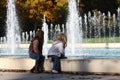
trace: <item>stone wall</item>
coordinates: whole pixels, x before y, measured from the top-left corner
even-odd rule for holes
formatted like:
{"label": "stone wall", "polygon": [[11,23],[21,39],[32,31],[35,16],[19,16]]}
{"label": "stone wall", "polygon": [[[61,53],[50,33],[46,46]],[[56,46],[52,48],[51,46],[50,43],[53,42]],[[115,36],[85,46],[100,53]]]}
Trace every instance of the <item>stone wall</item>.
{"label": "stone wall", "polygon": [[[61,70],[64,72],[75,72],[80,73],[84,72],[93,73],[116,73],[120,74],[120,60],[118,59],[62,59],[61,62]],[[35,61],[29,58],[0,58],[0,70],[4,70],[2,71],[7,70],[30,70],[33,66]],[[45,66],[45,71],[49,71],[47,72],[51,71],[52,67],[52,61],[51,63],[49,59],[46,59],[45,61],[44,68]]]}

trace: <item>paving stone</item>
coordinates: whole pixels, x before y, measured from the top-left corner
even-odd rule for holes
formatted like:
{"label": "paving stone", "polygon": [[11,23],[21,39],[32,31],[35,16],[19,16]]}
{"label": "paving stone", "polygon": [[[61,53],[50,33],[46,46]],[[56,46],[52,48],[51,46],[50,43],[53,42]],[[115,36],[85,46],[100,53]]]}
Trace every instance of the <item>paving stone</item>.
{"label": "paving stone", "polygon": [[72,74],[58,74],[44,73],[34,74],[36,73],[22,72],[0,72],[0,80],[120,80],[120,75],[106,75],[108,76],[104,75],[93,75],[95,74],[91,75],[82,75],[76,74],[78,75]]}

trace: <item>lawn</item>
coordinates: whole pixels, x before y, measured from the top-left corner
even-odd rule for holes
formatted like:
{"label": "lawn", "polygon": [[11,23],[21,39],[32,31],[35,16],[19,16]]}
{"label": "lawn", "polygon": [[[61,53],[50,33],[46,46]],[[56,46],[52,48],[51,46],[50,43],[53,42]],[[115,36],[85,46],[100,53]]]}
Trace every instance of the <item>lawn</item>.
{"label": "lawn", "polygon": [[107,38],[85,38],[83,39],[83,43],[120,43],[120,37],[109,37],[111,38],[105,37]]}

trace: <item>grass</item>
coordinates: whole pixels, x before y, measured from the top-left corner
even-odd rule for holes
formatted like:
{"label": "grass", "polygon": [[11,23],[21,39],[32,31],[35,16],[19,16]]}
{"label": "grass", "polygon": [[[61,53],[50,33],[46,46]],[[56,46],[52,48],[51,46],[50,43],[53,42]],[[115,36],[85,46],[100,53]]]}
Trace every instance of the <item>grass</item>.
{"label": "grass", "polygon": [[[83,38],[82,42],[85,43],[120,43],[120,37],[113,37],[109,38],[108,37],[104,38]],[[31,42],[29,41],[25,42],[20,42],[23,44],[29,44]],[[54,41],[52,40],[48,40],[48,43],[52,43]],[[1,42],[1,44],[2,44],[2,43]]]}
{"label": "grass", "polygon": [[91,38],[83,39],[83,43],[120,43],[120,37],[113,37],[109,38],[108,37],[104,38]]}

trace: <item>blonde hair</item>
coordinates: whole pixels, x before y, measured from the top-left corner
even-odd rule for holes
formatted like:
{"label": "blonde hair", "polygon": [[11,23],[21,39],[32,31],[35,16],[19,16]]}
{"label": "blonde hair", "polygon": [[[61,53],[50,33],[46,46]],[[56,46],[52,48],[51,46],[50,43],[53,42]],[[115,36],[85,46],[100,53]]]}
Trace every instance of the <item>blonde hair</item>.
{"label": "blonde hair", "polygon": [[68,46],[67,45],[67,38],[65,34],[61,33],[62,34],[58,34],[58,36],[56,38],[64,43],[64,47]]}

